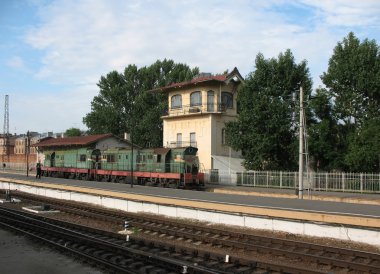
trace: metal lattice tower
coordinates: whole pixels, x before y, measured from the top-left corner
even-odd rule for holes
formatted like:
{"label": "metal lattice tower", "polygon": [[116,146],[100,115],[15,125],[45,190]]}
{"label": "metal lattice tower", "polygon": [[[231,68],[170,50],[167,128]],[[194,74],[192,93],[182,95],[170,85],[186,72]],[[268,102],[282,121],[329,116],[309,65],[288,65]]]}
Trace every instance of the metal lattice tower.
{"label": "metal lattice tower", "polygon": [[[9,161],[9,96],[7,95],[5,95],[4,121],[3,136],[3,143],[2,160],[4,164],[4,161]],[[6,160],[4,157],[4,156],[7,158]]]}
{"label": "metal lattice tower", "polygon": [[4,116],[4,126],[3,131],[4,137],[8,137],[9,135],[9,95],[5,95],[5,99]]}

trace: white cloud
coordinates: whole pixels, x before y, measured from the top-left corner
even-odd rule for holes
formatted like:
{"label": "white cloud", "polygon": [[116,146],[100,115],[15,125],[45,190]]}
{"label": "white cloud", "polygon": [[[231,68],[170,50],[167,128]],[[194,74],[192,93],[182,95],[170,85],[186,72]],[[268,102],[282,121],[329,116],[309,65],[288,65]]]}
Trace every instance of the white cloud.
{"label": "white cloud", "polygon": [[[247,0],[231,1],[208,1],[194,0],[184,1],[92,0],[68,1],[35,2],[39,5],[39,23],[30,28],[25,38],[30,46],[42,53],[43,58],[35,74],[39,79],[68,87],[68,94],[56,94],[52,90],[50,95],[41,99],[40,104],[52,106],[50,117],[58,121],[68,121],[63,128],[71,127],[70,120],[80,124],[84,115],[90,111],[90,102],[95,95],[100,77],[115,69],[121,71],[129,64],[141,66],[149,65],[158,59],[169,58],[177,62],[184,62],[191,66],[198,66],[203,71],[217,73],[237,66],[244,76],[254,69],[254,61],[257,53],[262,52],[266,58],[275,57],[290,47],[296,58],[296,62],[307,59],[315,85],[320,84],[319,75],[328,68],[328,60],[336,44],[348,33],[347,26],[368,26],[379,29],[380,1],[326,1],[304,0],[295,1],[290,4],[286,1],[251,1]],[[16,68],[23,68],[23,60],[16,57],[8,64]],[[38,116],[42,117],[46,112],[41,111]],[[44,120],[44,125],[51,123]]]}
{"label": "white cloud", "polygon": [[[96,95],[92,86],[85,86],[85,85],[67,92],[59,93],[52,93],[48,95],[38,96],[31,94],[23,94],[17,91],[10,94],[10,128],[13,132],[14,128],[19,133],[24,133],[29,130],[41,132],[53,131],[60,132],[72,127],[86,129],[82,122],[82,118],[89,112],[91,98]],[[27,123],[24,122],[27,118]]]}
{"label": "white cloud", "polygon": [[26,72],[29,71],[25,64],[23,59],[19,56],[12,56],[12,57],[8,59],[7,64],[10,67],[14,69]]}
{"label": "white cloud", "polygon": [[359,1],[355,0],[336,0],[332,1],[328,0],[302,0],[302,2],[315,8],[320,12],[320,16],[324,19],[326,23],[332,26],[344,26],[348,27],[359,26],[364,26],[369,27],[373,26],[378,27],[380,23],[380,1],[376,0],[363,0]]}

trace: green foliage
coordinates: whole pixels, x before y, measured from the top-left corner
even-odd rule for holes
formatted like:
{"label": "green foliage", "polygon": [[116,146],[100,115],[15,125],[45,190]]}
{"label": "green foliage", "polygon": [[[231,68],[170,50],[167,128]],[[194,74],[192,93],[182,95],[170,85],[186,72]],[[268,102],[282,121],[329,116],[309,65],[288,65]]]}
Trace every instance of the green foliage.
{"label": "green foliage", "polygon": [[320,111],[327,105],[323,102],[314,104],[314,112],[317,118],[316,124],[311,126],[311,151],[314,158],[321,164],[320,168],[356,171],[379,171],[378,148],[378,143],[380,132],[375,121],[379,121],[380,113],[380,49],[374,40],[370,41],[366,39],[362,42],[351,32],[343,41],[338,43],[330,60],[328,69],[321,78],[326,87],[324,93],[334,105],[328,104],[329,111]]}
{"label": "green foliage", "polygon": [[345,161],[350,168],[350,171],[359,172],[380,172],[380,118],[375,118],[366,122],[362,127],[358,128],[354,134],[350,136],[348,151],[345,157]]}
{"label": "green foliage", "polygon": [[370,41],[366,39],[362,42],[351,32],[343,41],[338,43],[330,60],[328,70],[321,78],[326,87],[334,99],[337,119],[341,120],[348,125],[353,124],[354,126],[362,123],[367,119],[380,116],[380,59],[379,48],[374,40]]}
{"label": "green foliage", "polygon": [[81,132],[82,133],[80,129],[76,128],[70,128],[66,130],[64,134],[64,135],[68,137],[81,136]]}
{"label": "green foliage", "polygon": [[106,76],[102,76],[98,84],[99,88],[99,95],[95,96],[91,104],[91,112],[84,117],[83,121],[89,129],[89,134],[112,133],[121,137],[125,132],[131,133],[133,142],[143,147],[152,146],[162,146],[162,121],[160,118],[167,106],[167,96],[150,90],[168,85],[175,82],[180,82],[192,79],[199,72],[198,68],[190,69],[187,65],[164,59],[163,61],[157,61],[149,67],[138,68],[134,65],[127,66],[122,74],[116,71],[109,72]]}
{"label": "green foliage", "polygon": [[238,103],[240,107],[239,117],[237,122],[226,123],[226,140],[234,149],[241,150],[245,159],[245,168],[250,169],[273,169],[294,170],[297,166],[297,150],[298,146],[297,135],[297,118],[300,86],[302,82],[306,99],[310,93],[312,84],[307,66],[306,61],[296,64],[290,49],[279,55],[277,59],[265,59],[262,54],[257,55],[255,63],[257,69],[250,74],[240,88],[238,95]]}
{"label": "green foliage", "polygon": [[338,125],[336,119],[333,114],[333,107],[331,96],[326,89],[317,89],[316,93],[310,101],[308,106],[312,111],[313,118],[310,122],[308,128],[309,151],[312,156],[312,164],[315,170],[331,170],[340,168],[343,164],[343,160],[340,156],[343,152],[345,150],[344,143],[340,142],[339,137],[343,135],[339,132],[343,129],[341,125]]}

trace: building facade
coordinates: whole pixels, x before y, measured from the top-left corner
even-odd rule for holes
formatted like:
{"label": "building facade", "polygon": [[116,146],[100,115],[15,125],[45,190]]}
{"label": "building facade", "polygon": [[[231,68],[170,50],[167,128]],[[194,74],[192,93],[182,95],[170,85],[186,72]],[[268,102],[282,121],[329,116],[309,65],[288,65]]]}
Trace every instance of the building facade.
{"label": "building facade", "polygon": [[188,82],[177,83],[161,88],[154,90],[167,94],[169,103],[167,113],[161,117],[163,120],[163,147],[178,147],[191,145],[198,148],[198,154],[203,170],[219,168],[218,162],[222,161],[226,162],[225,168],[232,167],[227,162],[235,161],[241,162],[241,153],[232,149],[225,143],[225,122],[237,120],[237,89],[239,85],[243,80],[236,67],[231,73],[215,76],[208,74],[202,74]]}

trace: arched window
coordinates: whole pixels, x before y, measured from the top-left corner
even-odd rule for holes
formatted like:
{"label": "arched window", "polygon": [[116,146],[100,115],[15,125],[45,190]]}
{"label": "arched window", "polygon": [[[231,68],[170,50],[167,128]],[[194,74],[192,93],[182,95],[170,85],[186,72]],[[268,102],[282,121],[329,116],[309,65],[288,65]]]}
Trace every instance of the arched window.
{"label": "arched window", "polygon": [[233,97],[232,93],[228,92],[222,92],[221,95],[221,101],[222,105],[226,108],[233,108]]}
{"label": "arched window", "polygon": [[200,91],[196,91],[192,93],[191,92],[190,99],[190,106],[198,106],[202,105],[202,100],[201,93]]}
{"label": "arched window", "polygon": [[182,96],[178,94],[171,97],[171,108],[173,109],[178,108],[182,108]]}

